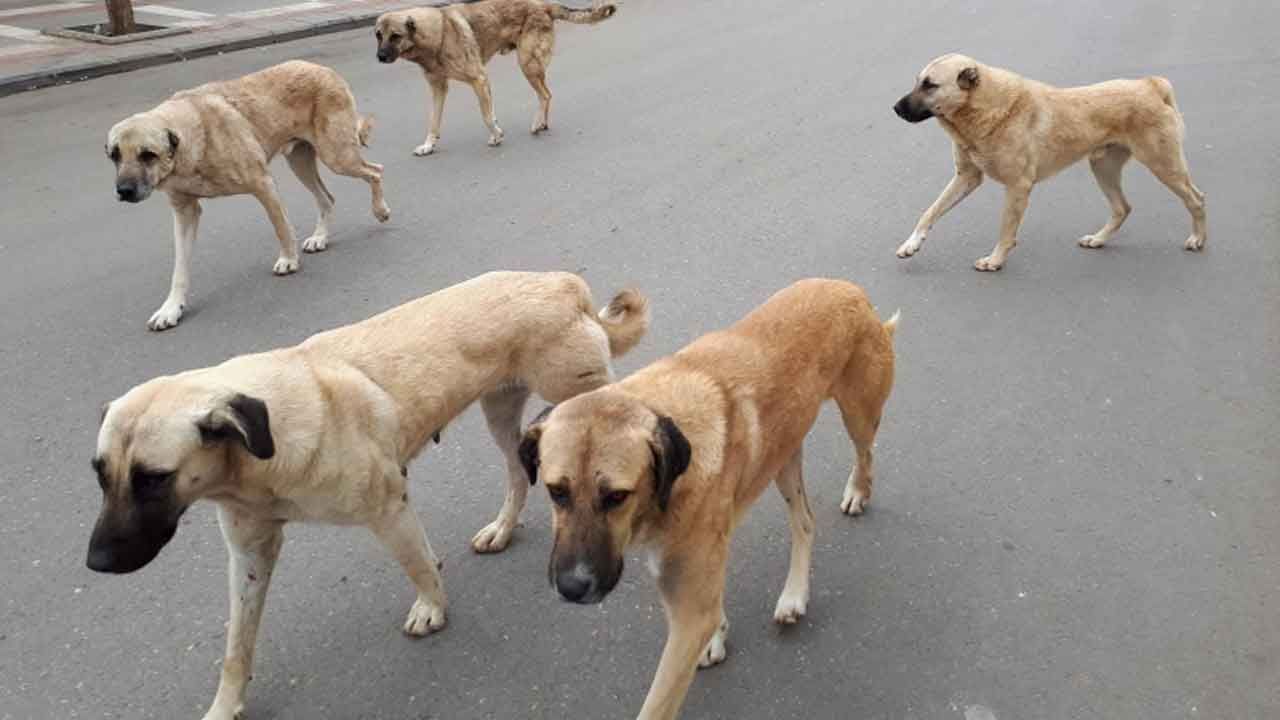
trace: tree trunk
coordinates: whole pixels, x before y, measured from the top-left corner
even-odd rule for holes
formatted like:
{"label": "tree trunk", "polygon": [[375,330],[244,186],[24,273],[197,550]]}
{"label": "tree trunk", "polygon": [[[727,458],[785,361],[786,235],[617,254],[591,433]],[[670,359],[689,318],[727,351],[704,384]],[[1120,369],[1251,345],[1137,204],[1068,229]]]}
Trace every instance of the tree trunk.
{"label": "tree trunk", "polygon": [[114,36],[136,32],[136,28],[132,4],[132,0],[105,0],[109,21],[108,34]]}

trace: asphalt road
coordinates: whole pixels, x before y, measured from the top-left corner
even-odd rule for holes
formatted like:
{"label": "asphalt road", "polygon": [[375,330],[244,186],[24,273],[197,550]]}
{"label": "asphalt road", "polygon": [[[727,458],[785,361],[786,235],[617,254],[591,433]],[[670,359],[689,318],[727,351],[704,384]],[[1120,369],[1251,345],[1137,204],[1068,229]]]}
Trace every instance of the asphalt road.
{"label": "asphalt road", "polygon": [[[1275,439],[1280,417],[1280,221],[1274,115],[1280,108],[1279,7],[1262,3],[1175,3],[1052,2],[892,3],[631,0],[604,26],[562,28],[550,82],[555,95],[550,136],[527,135],[535,99],[509,56],[493,62],[493,88],[506,145],[490,149],[469,89],[454,87],[437,156],[410,157],[424,132],[424,87],[416,68],[379,66],[366,31],[323,37],[13,96],[0,103],[0,682],[0,718],[198,718],[214,695],[226,616],[224,554],[212,506],[196,506],[162,557],[131,577],[98,576],[84,568],[84,549],[99,503],[89,462],[101,403],[152,376],[283,345],[494,268],[579,270],[602,298],[633,282],[653,298],[653,331],[618,367],[625,373],[733,320],[795,278],[826,274],[862,283],[883,312],[902,307],[897,385],[879,439],[877,496],[868,516],[850,521],[836,508],[852,454],[833,409],[825,410],[807,443],[806,471],[819,531],[809,616],[794,629],[775,630],[769,618],[786,571],[788,530],[777,493],[768,493],[736,536],[729,582],[730,660],[696,677],[685,718],[1280,718],[1280,456]],[[291,526],[264,623],[248,707],[250,718],[628,718],[640,708],[665,635],[655,588],[637,562],[602,607],[563,604],[544,581],[550,527],[545,492],[535,491],[514,544],[502,556],[473,556],[467,542],[502,501],[501,460],[473,409],[412,466],[417,504],[444,564],[452,608],[446,632],[414,641],[398,630],[414,594],[398,569],[365,531]],[[392,223],[374,224],[362,182],[330,180],[340,202],[329,249],[283,280],[270,274],[275,244],[262,210],[248,198],[208,202],[196,251],[191,306],[180,328],[154,335],[144,325],[167,291],[172,249],[167,203],[117,204],[102,144],[109,125],[178,89],[299,56],[337,67],[380,121],[369,156],[385,164]],[[1172,79],[1189,128],[1189,166],[1208,199],[1210,239],[1203,255],[1181,250],[1189,225],[1184,208],[1139,166],[1125,173],[1134,215],[1105,251],[1075,246],[1108,212],[1085,166],[1036,189],[1018,247],[1000,274],[976,274],[970,264],[992,248],[1002,193],[989,183],[937,226],[920,256],[901,262],[892,253],[950,176],[949,143],[936,125],[907,126],[889,111],[923,62],[953,48],[1061,85],[1158,72]],[[310,199],[281,163],[275,168],[302,236],[314,221]]]}

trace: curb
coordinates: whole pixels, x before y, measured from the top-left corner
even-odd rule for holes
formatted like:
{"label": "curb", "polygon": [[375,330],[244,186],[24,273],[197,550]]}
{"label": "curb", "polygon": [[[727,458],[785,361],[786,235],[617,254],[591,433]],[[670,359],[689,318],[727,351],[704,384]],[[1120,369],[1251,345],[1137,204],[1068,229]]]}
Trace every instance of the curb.
{"label": "curb", "polygon": [[125,58],[111,58],[85,61],[79,64],[0,78],[0,97],[61,84],[79,81],[228,52],[292,41],[309,37],[372,26],[382,11],[331,18],[302,27],[279,31],[267,31],[257,35],[229,40],[217,40],[202,45],[198,43],[186,48],[162,49]]}

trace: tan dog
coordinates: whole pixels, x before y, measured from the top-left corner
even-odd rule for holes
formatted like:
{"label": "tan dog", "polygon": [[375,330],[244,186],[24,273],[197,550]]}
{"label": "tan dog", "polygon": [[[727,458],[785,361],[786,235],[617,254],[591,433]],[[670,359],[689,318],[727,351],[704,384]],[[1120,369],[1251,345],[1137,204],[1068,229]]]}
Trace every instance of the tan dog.
{"label": "tan dog", "polygon": [[561,596],[576,603],[599,603],[614,587],[622,572],[624,552],[631,545],[647,546],[667,616],[669,632],[660,663],[639,717],[646,720],[675,718],[697,668],[723,661],[728,624],[722,609],[730,536],[752,503],[774,481],[787,502],[792,541],[790,569],[773,617],[777,623],[792,624],[806,612],[814,524],[800,474],[803,441],[825,400],[835,398],[858,455],[840,506],[845,513],[859,515],[872,497],[872,445],[893,380],[895,316],[882,325],[861,289],[842,280],[805,280],[783,290],[729,329],[710,334],[621,381],[559,404],[527,430],[519,451],[531,480],[541,475],[554,503],[554,546],[548,571]]}
{"label": "tan dog", "polygon": [[189,284],[189,264],[201,210],[199,199],[251,193],[264,207],[273,225],[281,250],[272,272],[281,276],[299,269],[299,245],[269,170],[270,160],[283,151],[295,175],[315,198],[320,213],[314,233],[301,244],[306,253],[325,250],[334,199],[317,172],[316,157],[335,173],[365,180],[371,187],[373,216],[383,222],[391,216],[383,197],[381,165],[363,160],[360,150],[368,141],[372,126],[369,119],[359,115],[349,86],[335,70],[308,62],[290,61],[231,81],[211,83],[177,93],[154,109],[118,122],[108,133],[106,152],[116,165],[116,193],[120,200],[135,203],[145,200],[155,188],[167,192],[174,214],[175,258],[170,295],[147,323],[151,330],[163,330],[177,325],[184,312]]}
{"label": "tan dog", "polygon": [[611,381],[610,357],[625,353],[642,337],[648,325],[647,302],[635,291],[623,291],[595,318],[586,282],[566,273],[490,273],[419,299],[353,325],[316,335],[296,347],[234,358],[218,366],[157,378],[134,388],[105,408],[93,464],[103,491],[103,506],[90,542],[87,566],[101,572],[129,573],[148,564],[175,533],[180,516],[198,499],[213,499],[230,556],[230,621],[220,686],[205,720],[240,718],[262,609],[287,521],[308,521],[369,527],[403,567],[419,593],[403,628],[409,635],[424,635],[445,625],[446,601],[436,559],[408,497],[407,465],[442,428],[478,398],[490,430],[508,462],[508,489],[500,514],[471,541],[476,552],[494,552],[506,547],[530,486],[517,454],[522,409],[531,390],[554,403]]}
{"label": "tan dog", "polygon": [[933,60],[919,74],[914,89],[895,104],[894,111],[913,124],[935,116],[952,139],[956,174],[934,203],[923,214],[909,238],[897,249],[897,257],[907,258],[919,251],[932,225],[982,183],[985,174],[1007,187],[999,240],[991,254],[976,261],[976,270],[999,271],[1016,242],[1016,236],[1033,186],[1088,156],[1093,174],[1112,208],[1112,216],[1098,232],[1082,237],[1078,243],[1085,248],[1101,248],[1126,219],[1131,209],[1121,189],[1121,169],[1132,155],[1185,203],[1192,219],[1192,232],[1183,245],[1188,250],[1202,250],[1206,240],[1204,194],[1192,184],[1183,151],[1184,124],[1169,81],[1158,76],[1135,80],[1114,80],[1084,87],[1056,88],[958,54],[948,54]]}
{"label": "tan dog", "polygon": [[479,101],[482,118],[490,132],[489,146],[497,146],[502,142],[503,132],[497,123],[485,66],[494,54],[516,51],[520,67],[538,97],[540,105],[531,129],[535,135],[549,128],[550,93],[545,76],[554,46],[554,21],[561,20],[583,24],[594,24],[612,16],[617,11],[614,4],[599,5],[588,10],[577,10],[541,0],[484,0],[474,3],[449,5],[441,8],[428,7],[385,13],[376,20],[377,57],[380,62],[391,63],[400,58],[416,63],[422,68],[432,95],[429,130],[423,143],[412,152],[420,157],[432,153],[439,142],[443,109],[450,79],[471,85]]}

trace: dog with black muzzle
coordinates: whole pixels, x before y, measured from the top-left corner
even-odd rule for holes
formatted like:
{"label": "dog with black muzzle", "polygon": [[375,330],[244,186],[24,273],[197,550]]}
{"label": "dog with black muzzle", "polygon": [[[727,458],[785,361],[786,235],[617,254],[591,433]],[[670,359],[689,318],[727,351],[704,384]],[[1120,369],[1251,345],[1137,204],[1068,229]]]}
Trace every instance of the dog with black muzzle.
{"label": "dog with black muzzle", "polygon": [[411,502],[406,467],[442,429],[477,399],[506,462],[507,493],[499,515],[472,538],[472,548],[479,553],[499,552],[509,544],[530,485],[518,452],[522,411],[531,392],[555,403],[612,381],[611,360],[637,344],[648,327],[647,300],[636,291],[623,291],[596,315],[586,282],[571,273],[489,273],[384,312],[365,321],[317,335],[294,347],[234,358],[220,365],[157,378],[134,388],[105,408],[92,463],[102,492],[102,508],[90,540],[86,564],[97,572],[130,573],[147,565],[171,539],[185,510],[203,498],[214,501],[230,558],[230,620],[220,685],[205,720],[241,718],[259,622],[288,521],[367,526],[405,570],[418,593],[403,626],[407,634],[422,636],[444,627],[447,602],[436,559]]}
{"label": "dog with black muzzle", "polygon": [[845,281],[810,279],[783,289],[728,330],[712,333],[619,382],[560,403],[529,425],[518,452],[532,482],[541,476],[552,500],[554,544],[549,565],[550,580],[564,599],[577,603],[598,603],[617,586],[628,546],[647,547],[668,621],[667,642],[639,717],[643,720],[669,720],[677,715],[697,668],[724,660],[728,624],[723,608],[728,552],[733,530],[766,487],[774,482],[786,501],[792,542],[790,569],[773,617],[780,624],[794,624],[807,610],[814,523],[802,483],[802,444],[824,401],[835,399],[858,456],[839,507],[848,515],[862,514],[871,499],[872,447],[894,374],[893,337],[899,316],[882,323],[859,287]]}
{"label": "dog with black muzzle", "polygon": [[250,193],[263,205],[274,228],[281,251],[271,270],[277,275],[287,275],[300,269],[299,244],[268,168],[276,154],[284,153],[291,169],[316,200],[319,215],[314,233],[300,244],[305,253],[326,250],[334,199],[318,172],[317,159],[335,173],[364,180],[371,188],[373,216],[382,223],[391,217],[383,196],[381,165],[364,160],[360,149],[368,144],[372,121],[358,113],[350,87],[336,71],[311,62],[291,61],[233,80],[211,83],[180,92],[152,110],[133,115],[109,129],[105,151],[116,167],[115,189],[118,200],[138,204],[159,188],[167,193],[174,216],[175,255],[170,294],[147,323],[152,331],[176,327],[186,309],[190,260],[201,215],[201,199]]}
{"label": "dog with black muzzle", "polygon": [[1102,248],[1126,220],[1131,209],[1120,186],[1123,167],[1132,156],[1144,165],[1183,202],[1191,216],[1192,230],[1183,247],[1194,252],[1203,249],[1207,236],[1204,195],[1191,181],[1183,149],[1185,127],[1169,81],[1161,77],[1110,81],[1082,87],[1057,88],[958,54],[948,54],[931,61],[917,76],[914,88],[895,103],[893,110],[902,119],[915,124],[934,117],[952,139],[955,176],[922,216],[909,237],[897,250],[898,258],[909,258],[920,250],[931,227],[989,176],[1005,186],[1006,194],[998,242],[993,251],[973,264],[980,271],[1000,270],[1014,246],[1032,187],[1088,156],[1094,177],[1111,207],[1111,218],[1096,232],[1078,239],[1084,248]]}
{"label": "dog with black muzzle", "polygon": [[443,110],[450,80],[470,84],[478,99],[483,120],[490,134],[488,145],[500,145],[505,135],[497,123],[485,66],[493,55],[516,51],[520,68],[540,101],[531,129],[534,136],[548,129],[551,94],[546,82],[546,72],[551,60],[555,37],[554,23],[558,20],[581,24],[595,24],[613,16],[618,8],[613,4],[598,4],[589,9],[575,9],[542,0],[482,0],[439,7],[424,7],[385,13],[376,20],[377,59],[384,64],[404,58],[421,66],[432,95],[428,133],[424,142],[412,152],[419,157],[431,154],[439,144]]}

